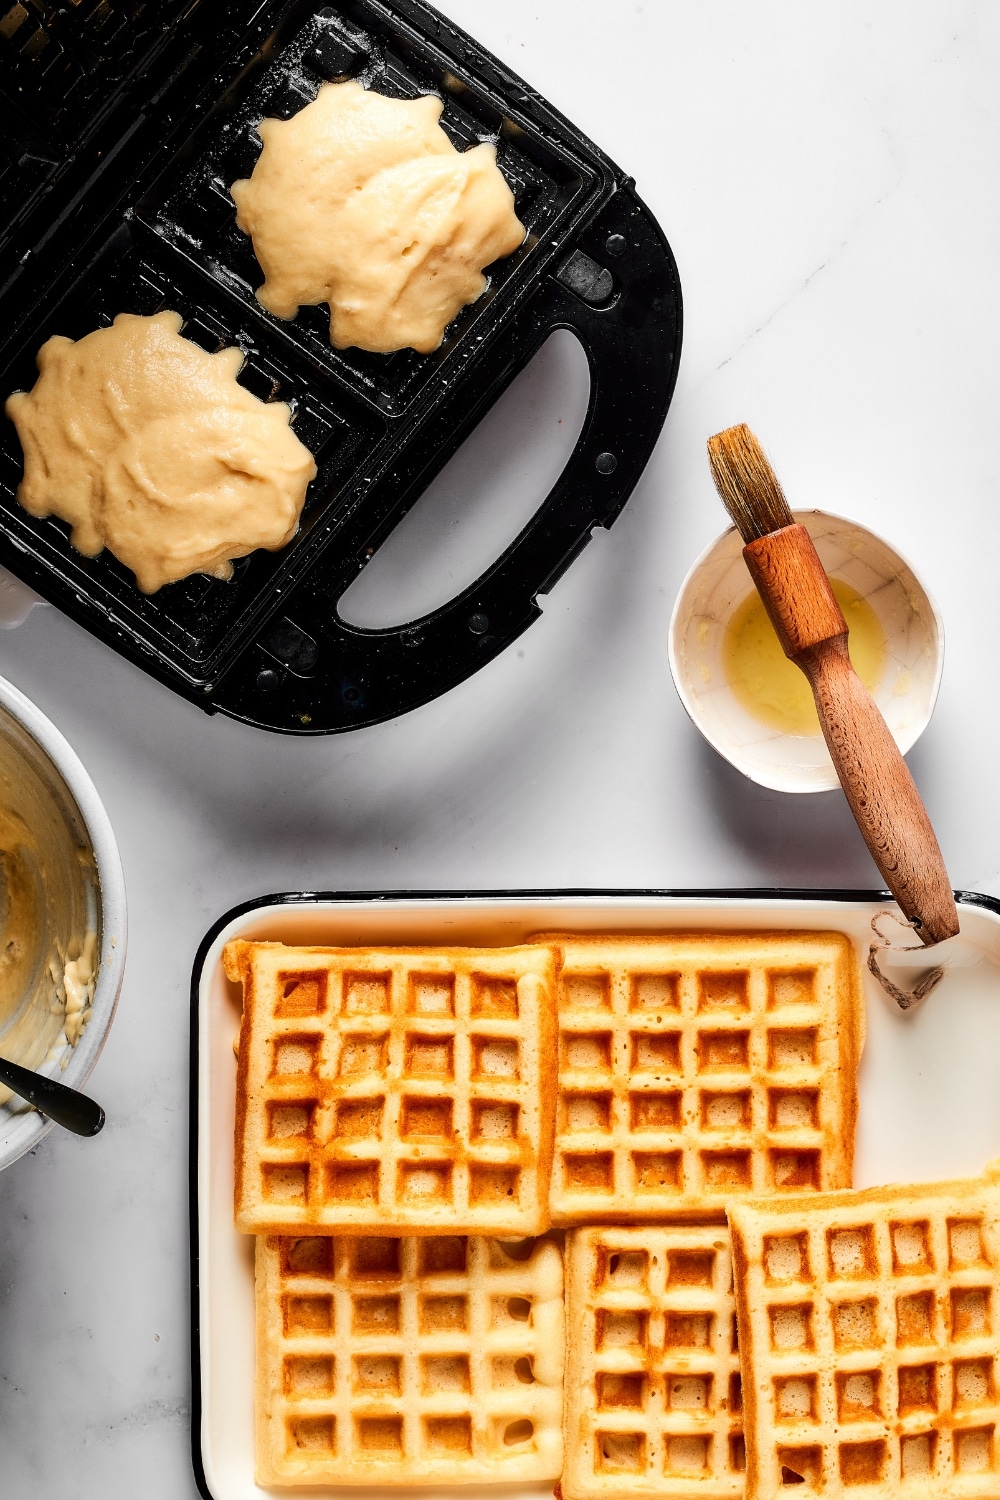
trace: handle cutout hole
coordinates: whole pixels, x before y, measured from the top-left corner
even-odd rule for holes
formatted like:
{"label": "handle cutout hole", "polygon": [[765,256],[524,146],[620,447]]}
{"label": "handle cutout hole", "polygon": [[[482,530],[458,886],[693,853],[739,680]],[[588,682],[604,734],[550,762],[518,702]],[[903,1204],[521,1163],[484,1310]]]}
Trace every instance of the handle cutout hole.
{"label": "handle cutout hole", "polygon": [[392,629],[428,615],[459,595],[494,563],[532,518],[559,477],[575,447],[590,405],[590,375],[587,357],[576,336],[562,328],[553,332],[382,544],[338,602],[338,614],[347,623],[361,629]]}

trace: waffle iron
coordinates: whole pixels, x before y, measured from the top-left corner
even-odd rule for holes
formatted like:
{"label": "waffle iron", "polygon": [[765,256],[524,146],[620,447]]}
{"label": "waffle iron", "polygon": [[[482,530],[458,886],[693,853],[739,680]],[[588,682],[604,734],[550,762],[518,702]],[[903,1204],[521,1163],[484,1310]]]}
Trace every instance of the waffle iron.
{"label": "waffle iron", "polygon": [[[201,707],[280,732],[329,734],[403,714],[465,679],[515,639],[539,613],[537,596],[548,591],[598,527],[610,526],[636,484],[662,425],[676,377],[681,337],[681,293],[671,249],[628,177],[530,87],[422,0],[342,0],[323,9],[302,0],[160,0],[16,0],[0,20],[0,397],[34,384],[36,350],[54,332],[78,338],[120,313],[175,309],[186,319],[185,335],[210,351],[237,343],[247,356],[239,379],[254,395],[291,404],[297,433],[319,465],[295,539],[279,553],[259,551],[235,563],[230,582],[195,575],[147,597],[109,552],[88,560],[71,547],[63,521],[32,518],[15,501],[23,461],[13,424],[0,420],[0,562],[116,650]],[[251,172],[261,145],[255,127],[265,115],[287,118],[312,100],[321,83],[350,77],[399,98],[433,91],[445,100],[442,124],[458,149],[492,139],[528,236],[518,253],[491,268],[489,290],[450,325],[439,351],[381,356],[329,346],[326,308],[305,308],[287,324],[263,312],[253,295],[262,278],[248,238],[236,229],[228,185]],[[581,436],[560,478],[528,524],[484,574],[443,607],[398,629],[350,627],[338,616],[337,601],[391,530],[521,368],[556,328],[572,329],[587,353],[591,377],[590,407]]]}

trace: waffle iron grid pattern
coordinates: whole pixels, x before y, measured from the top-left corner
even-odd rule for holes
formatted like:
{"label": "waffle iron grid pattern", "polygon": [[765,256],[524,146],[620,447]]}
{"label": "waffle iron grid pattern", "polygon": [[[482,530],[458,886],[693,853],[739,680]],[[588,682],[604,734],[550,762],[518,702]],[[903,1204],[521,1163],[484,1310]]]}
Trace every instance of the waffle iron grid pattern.
{"label": "waffle iron grid pattern", "polygon": [[554,1088],[554,954],[550,948],[346,953],[237,943],[228,961],[231,977],[244,976],[244,1013],[237,1084],[237,1226],[245,1232],[340,1231],[496,1232],[513,1235],[537,1233],[547,1227]]}
{"label": "waffle iron grid pattern", "polygon": [[[255,129],[263,117],[287,119],[313,101],[324,79],[300,60],[312,34],[307,28],[268,72],[285,75],[257,87],[250,101],[209,135],[203,155],[193,167],[172,173],[162,201],[145,203],[140,211],[145,227],[213,284],[222,284],[230,295],[265,324],[276,343],[289,343],[308,355],[316,367],[387,412],[401,411],[426,382],[462,333],[488,309],[497,292],[526,259],[542,234],[549,233],[581,190],[579,180],[565,184],[509,139],[498,139],[498,165],[528,221],[527,243],[489,269],[490,285],[480,302],[462,310],[446,331],[443,350],[427,356],[405,348],[388,355],[374,355],[361,350],[336,350],[330,344],[328,308],[304,305],[289,323],[262,312],[254,294],[264,278],[248,236],[236,227],[231,183],[251,174],[262,145]],[[360,78],[390,97],[413,98],[440,87],[431,75],[419,76],[398,59],[390,59],[385,71],[366,70]],[[459,152],[492,137],[489,125],[447,94],[441,124]]]}
{"label": "waffle iron grid pattern", "polygon": [[263,1483],[418,1483],[557,1479],[562,1466],[563,1282],[561,1254],[553,1242],[536,1243],[526,1258],[513,1258],[499,1243],[479,1238],[284,1239],[260,1237],[257,1242],[258,1480]]}
{"label": "waffle iron grid pattern", "polygon": [[971,1181],[920,1187],[891,1188],[769,1205],[735,1205],[731,1216],[746,1390],[748,1500],[776,1494],[801,1475],[804,1494],[859,1497],[867,1492],[925,1500],[940,1495],[994,1500],[1000,1493],[998,1366],[1000,1331],[997,1278],[1000,1261],[1000,1189],[995,1182]]}
{"label": "waffle iron grid pattern", "polygon": [[[533,268],[557,255],[561,235],[597,199],[602,172],[568,137],[553,139],[534,123],[515,128],[506,118],[506,102],[479,77],[458,77],[416,31],[376,6],[345,2],[319,11],[275,5],[232,22],[233,40],[279,22],[270,40],[232,88],[226,57],[219,56],[217,81],[228,85],[205,120],[188,111],[193,130],[184,144],[169,113],[164,123],[173,155],[152,181],[136,180],[130,212],[79,260],[73,245],[72,279],[61,273],[42,321],[32,322],[9,355],[5,391],[30,388],[35,378],[34,355],[52,332],[79,337],[124,311],[147,313],[169,306],[186,316],[185,335],[211,348],[240,344],[248,358],[239,381],[262,399],[290,402],[298,435],[315,454],[321,472],[310,487],[300,532],[286,548],[241,560],[228,582],[199,575],[148,596],[138,594],[131,573],[106,552],[92,560],[74,552],[59,518],[30,518],[13,500],[23,463],[14,433],[0,436],[0,513],[23,551],[77,582],[76,600],[91,601],[103,626],[113,620],[116,640],[135,638],[147,663],[203,702],[273,609],[276,590],[287,597],[331,535],[346,526],[402,439],[383,414],[407,411],[427,387],[441,398],[454,379],[437,373],[459,344],[467,362],[530,284]],[[229,185],[252,169],[261,145],[254,126],[268,113],[284,119],[310,101],[323,83],[339,77],[341,66],[366,84],[401,98],[434,91],[445,96],[443,124],[460,150],[483,139],[497,139],[499,165],[511,186],[530,237],[516,254],[492,269],[489,291],[450,325],[443,347],[432,357],[405,350],[389,357],[330,348],[325,310],[305,307],[291,324],[264,314],[253,292],[262,277],[247,236],[237,230]],[[279,624],[257,667],[311,677],[319,657],[312,618],[301,628]],[[337,591],[343,591],[363,563],[383,517],[379,511],[366,538],[351,532],[344,557],[333,557]],[[128,48],[129,32],[104,0],[99,40]],[[25,23],[15,41],[30,30],[44,48],[31,72],[45,71],[56,50],[53,37]],[[223,54],[226,31],[221,18],[209,29]],[[59,12],[60,36],[71,19]],[[146,40],[159,47],[157,26]]]}
{"label": "waffle iron grid pattern", "polygon": [[850,1185],[856,1101],[855,1073],[862,1039],[854,956],[846,939],[834,934],[759,935],[602,940],[547,937],[561,946],[559,1103],[551,1204],[553,1224],[653,1218],[720,1218],[733,1194],[840,1188]]}
{"label": "waffle iron grid pattern", "polygon": [[[510,281],[519,281],[526,262],[538,258],[595,186],[592,170],[564,143],[539,132],[508,127],[504,107],[482,84],[463,79],[461,88],[439,62],[406,42],[403,29],[388,34],[378,24],[376,10],[347,4],[307,18],[294,33],[285,36],[275,56],[243,81],[238,95],[220,104],[199,130],[197,153],[183,152],[138,208],[139,230],[155,256],[154,242],[191,267],[215,293],[222,289],[228,301],[238,302],[276,342],[290,344],[313,363],[314,372],[333,379],[383,412],[398,413],[410,404],[464,334],[475,325],[481,337],[492,319],[491,306]],[[478,302],[462,310],[447,328],[441,349],[430,356],[406,349],[387,355],[331,348],[327,308],[303,306],[290,323],[263,312],[254,295],[264,277],[248,236],[236,227],[231,183],[251,173],[262,148],[257,128],[263,118],[287,119],[313,101],[322,84],[338,81],[346,74],[390,97],[409,98],[436,92],[445,104],[440,124],[460,152],[486,139],[496,142],[498,166],[512,190],[527,237],[522,247],[489,269],[489,287]]]}
{"label": "waffle iron grid pattern", "polygon": [[745,1462],[742,1432],[740,1374],[728,1233],[722,1227],[652,1226],[621,1228],[611,1227],[574,1230],[567,1239],[567,1289],[569,1344],[566,1391],[567,1459],[561,1487],[568,1500],[594,1500],[603,1496],[659,1495],[687,1500],[694,1494],[713,1499],[743,1495]]}

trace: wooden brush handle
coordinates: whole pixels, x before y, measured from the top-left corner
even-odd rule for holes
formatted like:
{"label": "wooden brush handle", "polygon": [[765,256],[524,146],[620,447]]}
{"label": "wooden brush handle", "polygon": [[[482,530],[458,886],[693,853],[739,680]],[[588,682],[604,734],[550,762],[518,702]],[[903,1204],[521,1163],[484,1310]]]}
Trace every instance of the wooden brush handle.
{"label": "wooden brush handle", "polygon": [[930,946],[959,932],[957,909],[940,848],[915,783],[881,713],[854,670],[848,652],[846,623],[806,528],[796,523],[753,541],[744,548],[744,556],[785,652],[809,679],[826,743],[851,810],[876,864],[906,917],[918,923],[921,940]]}
{"label": "wooden brush handle", "polygon": [[948,875],[934,831],[910,771],[880,711],[850,663],[846,634],[805,649],[795,660],[809,680],[826,743],[851,810],[875,862],[906,917],[919,922],[919,937],[930,946],[959,932],[958,915]]}

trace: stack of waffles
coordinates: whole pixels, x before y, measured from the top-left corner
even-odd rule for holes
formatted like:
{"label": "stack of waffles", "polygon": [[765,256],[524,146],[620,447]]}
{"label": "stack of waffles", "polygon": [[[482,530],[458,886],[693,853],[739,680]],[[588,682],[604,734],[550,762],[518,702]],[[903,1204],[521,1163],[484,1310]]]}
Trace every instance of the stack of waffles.
{"label": "stack of waffles", "polygon": [[1000,1413],[991,1284],[1000,1260],[1000,1185],[993,1180],[850,1193],[863,1006],[852,944],[832,933],[622,937],[547,936],[513,949],[303,949],[236,941],[225,950],[226,972],[244,988],[237,1077],[236,1226],[257,1237],[257,1479],[266,1486],[417,1485],[559,1481],[566,1500],[637,1496],[770,1497],[785,1494],[929,1496],[932,1484],[953,1496],[1000,1497],[994,1430]]}
{"label": "stack of waffles", "polygon": [[235,1216],[238,1229],[256,1235],[257,1480],[266,1485],[430,1484],[551,1480],[561,1473],[564,1342],[563,1262],[559,1244],[540,1237],[548,1227],[556,1076],[556,984],[560,957],[552,945],[483,950],[331,950],[236,942],[225,949],[226,973],[244,987],[237,1071]]}

